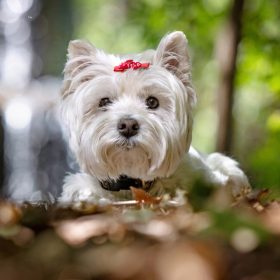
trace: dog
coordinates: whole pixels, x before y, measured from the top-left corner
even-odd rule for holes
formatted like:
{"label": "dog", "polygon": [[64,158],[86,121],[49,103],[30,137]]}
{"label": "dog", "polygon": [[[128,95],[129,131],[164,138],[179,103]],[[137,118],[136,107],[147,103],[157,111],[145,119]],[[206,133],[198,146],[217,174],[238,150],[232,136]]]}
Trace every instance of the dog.
{"label": "dog", "polygon": [[70,41],[68,49],[68,59],[65,66],[63,86],[61,96],[61,116],[69,142],[69,146],[76,158],[81,170],[78,174],[69,174],[65,179],[62,194],[58,200],[63,203],[85,201],[101,203],[131,198],[130,186],[141,188],[153,195],[174,194],[176,189],[188,190],[198,181],[212,186],[229,190],[233,199],[243,197],[249,193],[251,188],[246,176],[236,161],[219,153],[215,153],[205,156],[201,154],[191,146],[193,121],[192,110],[196,103],[196,94],[192,85],[190,60],[187,39],[183,32],[175,31],[164,36],[155,50],[149,50],[139,54],[119,56],[105,53],[88,42],[80,40]]}

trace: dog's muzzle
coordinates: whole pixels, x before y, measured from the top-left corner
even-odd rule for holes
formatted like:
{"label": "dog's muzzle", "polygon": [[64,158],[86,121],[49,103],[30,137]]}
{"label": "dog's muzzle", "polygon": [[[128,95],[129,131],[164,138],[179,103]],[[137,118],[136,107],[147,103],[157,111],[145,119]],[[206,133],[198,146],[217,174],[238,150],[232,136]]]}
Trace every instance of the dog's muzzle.
{"label": "dog's muzzle", "polygon": [[125,175],[121,175],[118,180],[110,180],[100,181],[101,187],[106,190],[111,191],[130,190],[130,187],[141,188],[145,190],[149,190],[152,186],[154,184],[155,180],[151,181],[142,181],[141,179],[137,179],[129,177]]}

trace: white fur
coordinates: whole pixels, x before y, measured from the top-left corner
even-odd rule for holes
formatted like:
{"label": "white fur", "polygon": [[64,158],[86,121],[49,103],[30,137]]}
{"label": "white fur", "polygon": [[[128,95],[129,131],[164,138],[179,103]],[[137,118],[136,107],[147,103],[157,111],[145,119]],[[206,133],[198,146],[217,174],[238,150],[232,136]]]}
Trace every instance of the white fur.
{"label": "white fur", "polygon": [[[207,183],[217,186],[231,186],[233,196],[237,196],[250,188],[248,180],[235,161],[219,154],[212,154],[205,158],[192,148],[190,148],[192,129],[192,109],[196,101],[195,93],[191,83],[190,65],[185,35],[179,31],[168,34],[164,37],[155,51],[150,50],[143,53],[129,56],[122,56],[108,55],[86,42],[80,41],[70,42],[68,50],[68,61],[65,67],[65,75],[61,106],[62,117],[67,130],[70,146],[76,157],[81,168],[81,173],[67,176],[60,201],[67,202],[82,200],[88,200],[98,202],[102,199],[107,198],[111,200],[129,197],[131,191],[110,192],[102,189],[98,180],[116,179],[122,174],[144,180],[157,180],[150,192],[155,194],[172,192],[177,188],[185,189],[193,185],[196,180],[203,180]],[[140,126],[139,133],[128,140],[121,136],[117,129],[118,121],[125,116],[136,119]],[[151,62],[150,68],[143,70],[136,70],[128,69],[125,73],[114,72],[112,68],[128,58],[143,62]],[[152,110],[147,108],[145,101],[151,95],[159,100],[159,108]],[[113,101],[105,110],[98,106],[101,99],[106,97]]]}

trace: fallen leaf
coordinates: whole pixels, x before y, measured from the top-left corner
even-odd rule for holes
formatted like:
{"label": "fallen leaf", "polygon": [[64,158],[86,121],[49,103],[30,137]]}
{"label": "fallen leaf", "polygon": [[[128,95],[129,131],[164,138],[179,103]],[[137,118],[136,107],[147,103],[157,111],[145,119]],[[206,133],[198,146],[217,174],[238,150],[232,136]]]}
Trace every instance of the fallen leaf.
{"label": "fallen leaf", "polygon": [[162,198],[160,197],[154,197],[149,194],[146,192],[144,190],[132,187],[130,187],[132,194],[133,197],[138,203],[143,204],[159,204],[161,202]]}

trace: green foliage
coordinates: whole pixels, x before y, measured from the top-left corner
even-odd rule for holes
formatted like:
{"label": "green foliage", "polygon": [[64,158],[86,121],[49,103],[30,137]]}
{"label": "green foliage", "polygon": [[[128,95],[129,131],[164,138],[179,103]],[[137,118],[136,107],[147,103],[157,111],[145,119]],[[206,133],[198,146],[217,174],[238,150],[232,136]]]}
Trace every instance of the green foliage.
{"label": "green foliage", "polygon": [[255,217],[239,210],[240,209],[224,209],[221,211],[215,210],[217,209],[213,209],[209,211],[213,220],[213,223],[211,227],[207,229],[205,233],[209,234],[210,232],[211,234],[215,233],[226,238],[230,239],[233,233],[238,230],[244,228],[252,230],[258,237],[261,241],[266,241],[270,236],[268,232]]}
{"label": "green foliage", "polygon": [[259,0],[253,2],[247,1],[243,31],[243,39],[240,47],[239,62],[237,81],[237,86],[240,90],[240,94],[237,95],[238,101],[236,112],[241,119],[238,122],[238,139],[244,138],[238,146],[238,153],[245,155],[244,163],[251,172],[253,180],[257,186],[280,189],[280,177],[279,173],[280,161],[278,156],[280,151],[279,116],[280,92],[280,81],[278,77],[280,70],[280,28],[280,5],[279,1],[265,1]]}
{"label": "green foliage", "polygon": [[207,186],[204,182],[198,181],[197,181],[187,195],[188,199],[191,203],[193,208],[195,211],[203,209],[207,203],[205,202],[214,195],[215,191],[216,190],[214,186],[208,185]]}

